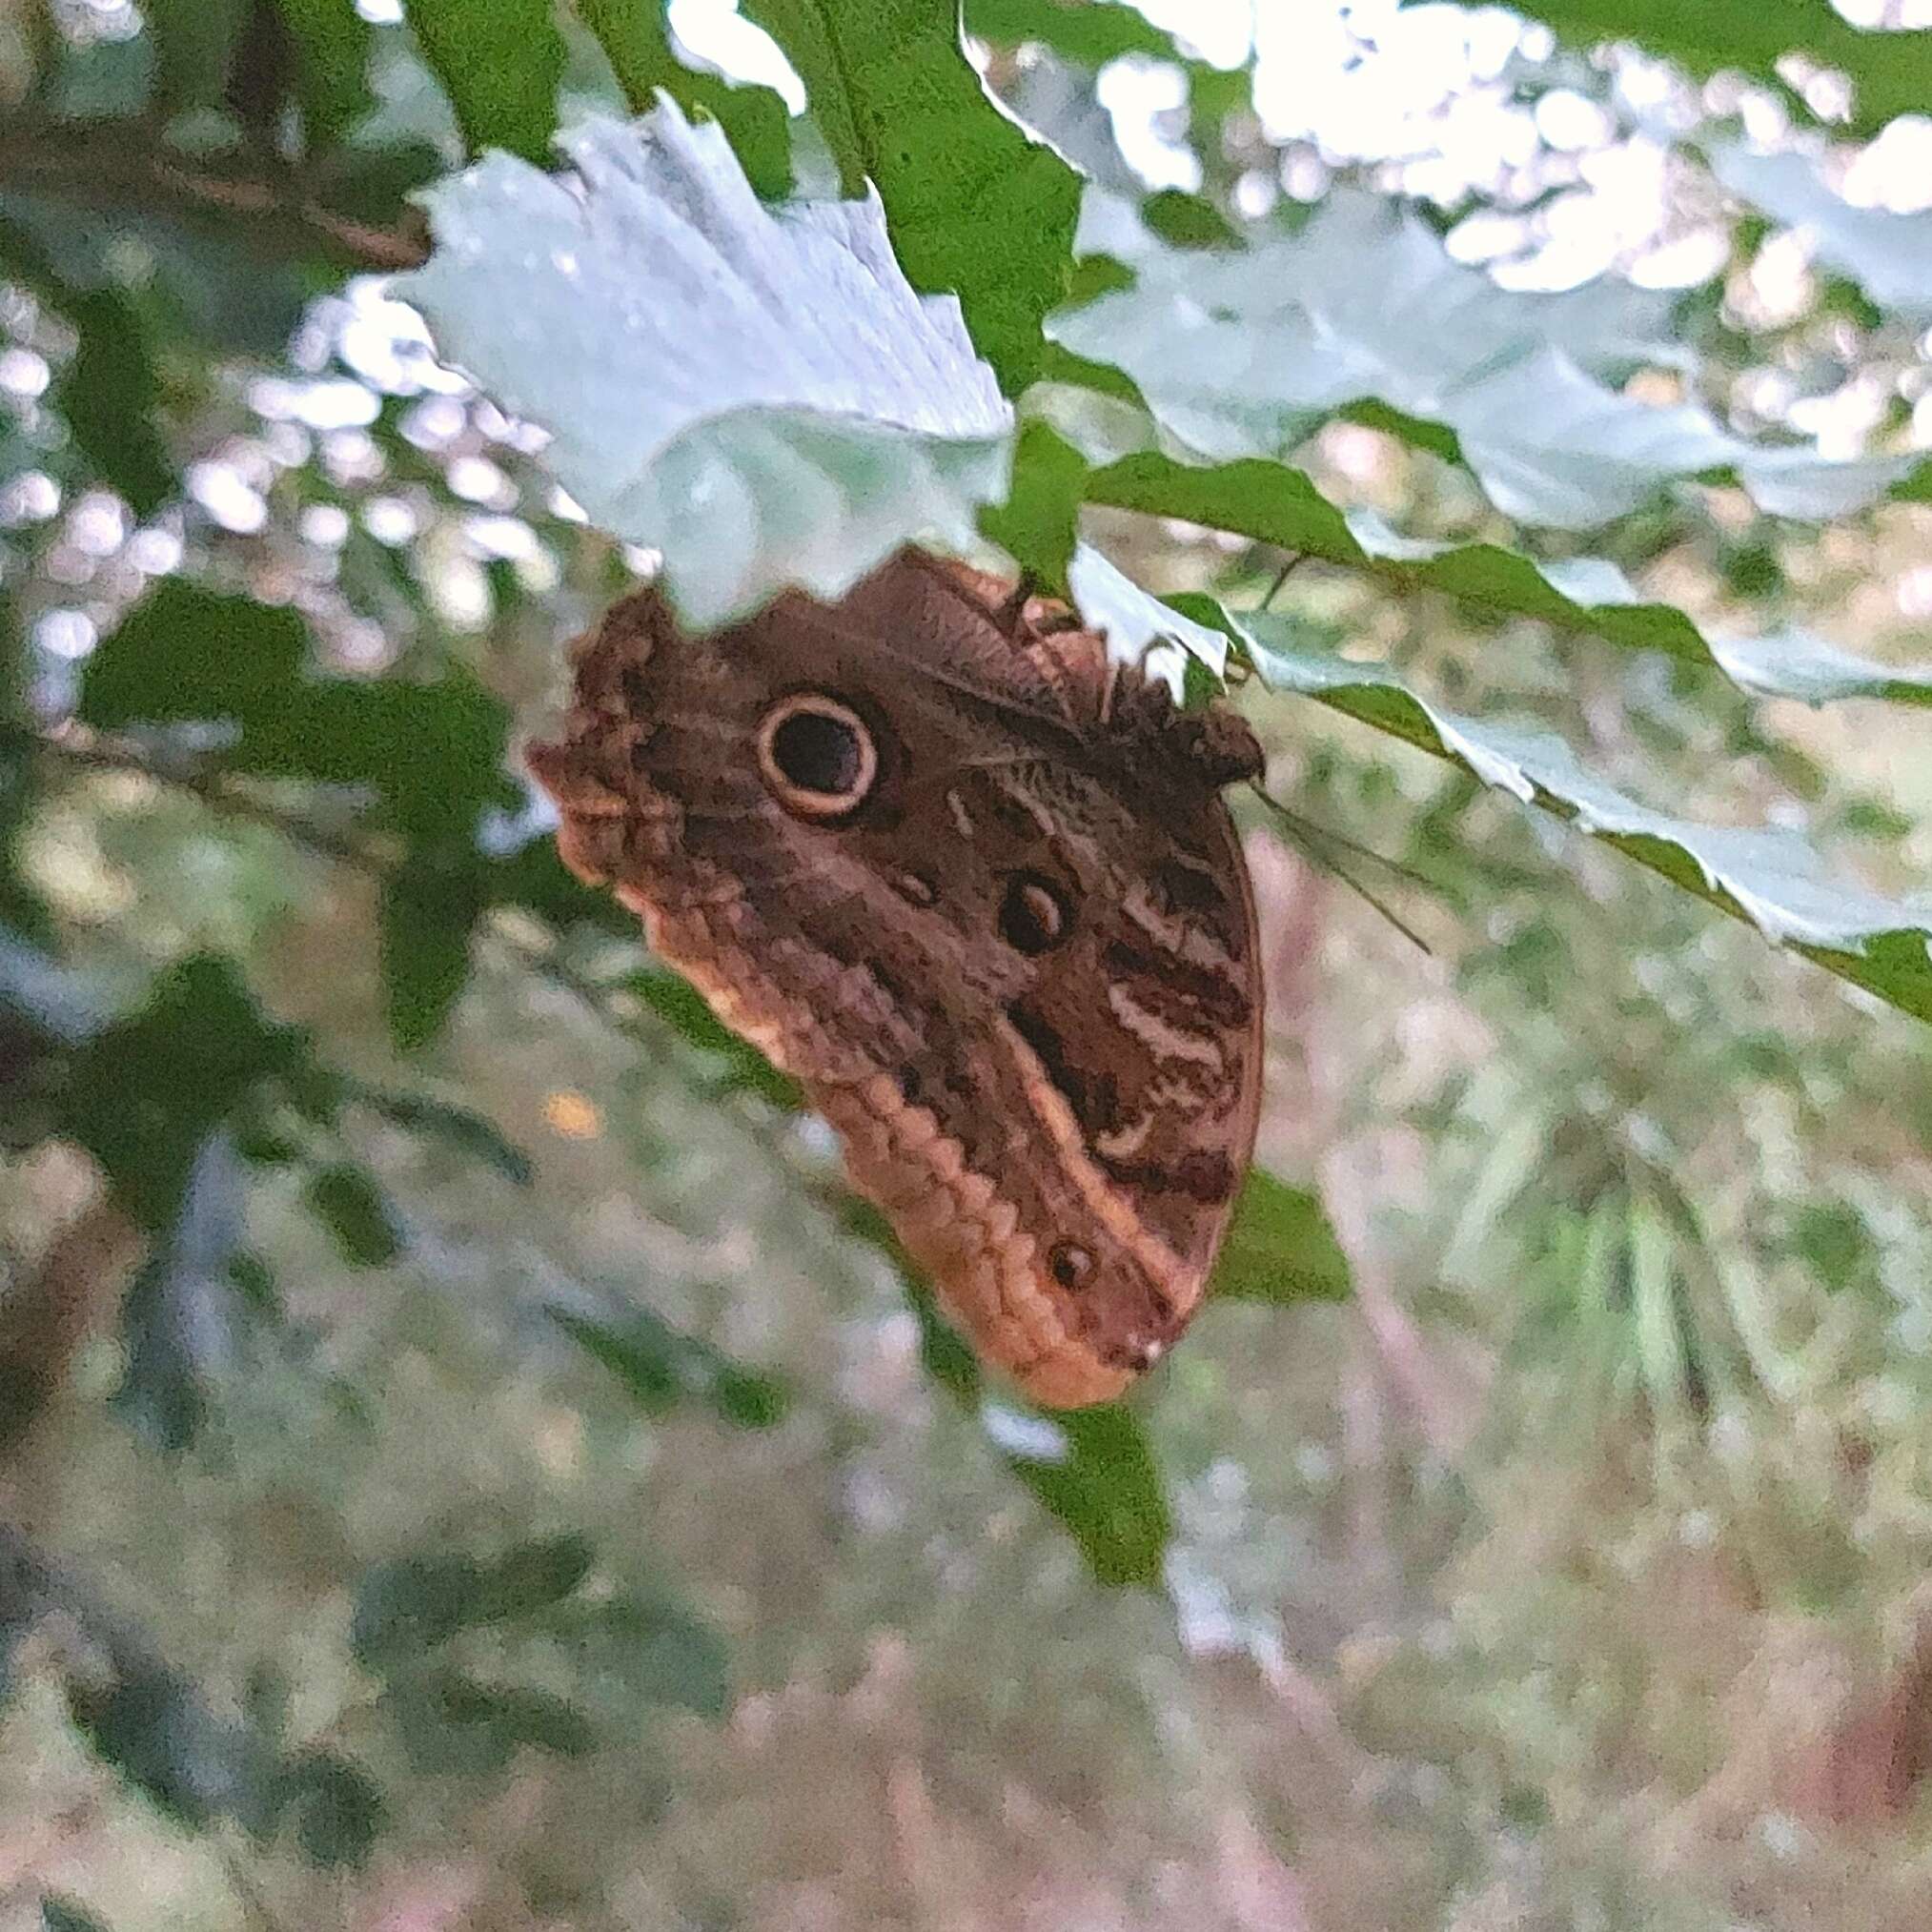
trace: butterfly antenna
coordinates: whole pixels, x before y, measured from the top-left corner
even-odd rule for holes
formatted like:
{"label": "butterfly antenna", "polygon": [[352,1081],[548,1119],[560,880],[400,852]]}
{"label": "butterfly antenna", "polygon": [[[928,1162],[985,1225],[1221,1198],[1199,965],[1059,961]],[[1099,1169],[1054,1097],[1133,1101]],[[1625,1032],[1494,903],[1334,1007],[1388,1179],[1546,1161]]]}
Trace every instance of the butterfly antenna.
{"label": "butterfly antenna", "polygon": [[1410,868],[1343,835],[1317,825],[1300,816],[1256,783],[1251,787],[1279,820],[1291,843],[1309,859],[1345,885],[1427,957],[1434,957],[1431,945],[1379,895],[1337,862],[1333,853],[1338,848],[1362,861],[1372,863],[1426,890],[1429,884]]}

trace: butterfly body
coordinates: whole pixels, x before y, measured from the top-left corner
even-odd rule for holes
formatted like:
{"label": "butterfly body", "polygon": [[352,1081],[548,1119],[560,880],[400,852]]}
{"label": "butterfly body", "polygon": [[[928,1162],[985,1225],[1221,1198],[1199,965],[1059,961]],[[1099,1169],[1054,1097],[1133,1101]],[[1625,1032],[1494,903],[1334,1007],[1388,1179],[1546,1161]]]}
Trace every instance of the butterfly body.
{"label": "butterfly body", "polygon": [[1175,1339],[1197,1305],[1251,1149],[1259,1092],[1261,998],[1252,896],[1220,786],[1259,770],[1259,748],[1232,712],[1176,713],[1162,686],[1108,661],[1103,641],[1039,599],[1016,605],[998,579],[907,550],[830,606],[792,594],[728,632],[693,639],[651,590],[618,603],[577,652],[575,701],[562,741],[532,750],[532,767],[559,803],[562,856],[641,913],[654,950],[696,983],[723,1020],[794,1077],[841,1135],[854,1183],[883,1210],[956,1324],[1041,1403],[1071,1407],[1117,1395]]}

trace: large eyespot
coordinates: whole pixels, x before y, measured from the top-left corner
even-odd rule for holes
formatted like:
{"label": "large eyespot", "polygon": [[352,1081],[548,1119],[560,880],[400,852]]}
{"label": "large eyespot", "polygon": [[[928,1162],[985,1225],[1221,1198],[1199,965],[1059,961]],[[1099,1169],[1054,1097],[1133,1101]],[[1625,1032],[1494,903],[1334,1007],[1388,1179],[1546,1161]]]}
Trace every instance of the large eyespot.
{"label": "large eyespot", "polygon": [[1022,870],[1008,877],[999,914],[999,929],[1006,941],[1019,951],[1030,955],[1046,952],[1067,938],[1072,924],[1070,910],[1060,888],[1039,873]]}
{"label": "large eyespot", "polygon": [[825,695],[806,691],[784,698],[771,707],[761,722],[757,742],[761,772],[768,788],[785,809],[803,817],[824,819],[844,816],[857,808],[870,793],[879,774],[878,752],[869,727],[850,706]]}

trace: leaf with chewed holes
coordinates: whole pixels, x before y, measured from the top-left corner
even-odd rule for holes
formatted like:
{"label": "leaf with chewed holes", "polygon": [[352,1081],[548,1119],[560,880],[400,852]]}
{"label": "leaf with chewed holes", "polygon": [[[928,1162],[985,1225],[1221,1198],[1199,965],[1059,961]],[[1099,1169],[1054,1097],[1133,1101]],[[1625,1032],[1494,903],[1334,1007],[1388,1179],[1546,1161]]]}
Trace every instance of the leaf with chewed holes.
{"label": "leaf with chewed holes", "polygon": [[[879,200],[759,202],[719,126],[692,126],[668,100],[632,126],[592,117],[560,137],[579,177],[575,186],[505,154],[491,154],[429,196],[437,247],[427,265],[394,283],[429,319],[441,354],[469,370],[495,399],[550,434],[542,461],[600,529],[662,553],[662,583],[685,622],[705,629],[756,610],[787,585],[833,599],[897,548],[917,538],[970,549],[978,509],[1007,493],[1013,424],[991,370],[976,356],[953,295],[916,295],[896,263]],[[502,299],[506,264],[518,272],[518,300]]]}

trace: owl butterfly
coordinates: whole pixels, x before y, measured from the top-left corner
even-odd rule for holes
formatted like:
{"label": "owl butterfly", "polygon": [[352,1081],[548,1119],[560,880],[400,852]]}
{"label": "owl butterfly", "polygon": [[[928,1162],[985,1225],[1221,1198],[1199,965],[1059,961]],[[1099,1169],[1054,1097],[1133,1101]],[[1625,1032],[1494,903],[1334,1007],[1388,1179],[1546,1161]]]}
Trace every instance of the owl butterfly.
{"label": "owl butterfly", "polygon": [[563,860],[641,914],[653,949],[698,986],[722,1020],[793,1077],[841,1135],[853,1184],[881,1208],[957,1327],[1040,1403],[1071,1408],[1116,1396],[1175,1340],[1197,1307],[1251,1153],[1260,1090],[1261,991],[1252,892],[1220,787],[1260,772],[1260,747],[1232,710],[1176,711],[1165,685],[1115,661],[1066,609],[966,566],[907,549],[830,605],[789,593],[745,622],[702,639],[682,633],[663,598],[648,588],[619,601],[575,650],[575,698],[561,741],[531,748],[530,766],[559,805]]}

